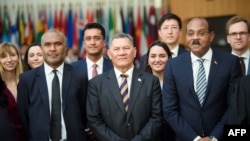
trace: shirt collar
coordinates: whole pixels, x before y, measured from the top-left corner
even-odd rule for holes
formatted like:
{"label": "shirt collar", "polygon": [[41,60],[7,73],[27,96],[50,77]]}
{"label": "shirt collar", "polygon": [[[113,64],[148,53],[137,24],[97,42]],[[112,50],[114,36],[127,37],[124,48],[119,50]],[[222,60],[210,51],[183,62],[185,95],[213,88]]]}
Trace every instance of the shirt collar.
{"label": "shirt collar", "polygon": [[121,74],[125,74],[128,75],[128,78],[131,78],[133,73],[134,66],[130,68],[127,72],[123,73],[119,71],[119,70],[114,67],[114,70],[117,78],[119,79]]}
{"label": "shirt collar", "polygon": [[250,53],[249,49],[240,56],[237,55],[236,53],[232,52],[233,55],[240,57],[243,57],[248,59],[250,55]]}
{"label": "shirt collar", "polygon": [[102,56],[97,62],[94,62],[90,60],[90,59],[86,57],[86,61],[88,65],[87,64],[88,69],[91,69],[93,65],[93,64],[97,64],[98,66],[98,67],[102,68],[103,66],[103,62],[104,60]]}
{"label": "shirt collar", "polygon": [[[44,61],[44,65],[45,73],[46,75],[50,74],[54,69],[51,67],[45,62]],[[63,73],[63,71],[64,63],[62,63],[57,69],[56,67],[57,72],[61,74]]]}
{"label": "shirt collar", "polygon": [[171,50],[172,56],[176,57],[177,56],[178,56],[179,45],[178,45]]}
{"label": "shirt collar", "polygon": [[210,61],[211,61],[212,57],[212,51],[210,47],[209,50],[200,58],[193,54],[193,52],[191,52],[191,57],[192,63],[196,62],[197,60],[202,58],[203,59]]}

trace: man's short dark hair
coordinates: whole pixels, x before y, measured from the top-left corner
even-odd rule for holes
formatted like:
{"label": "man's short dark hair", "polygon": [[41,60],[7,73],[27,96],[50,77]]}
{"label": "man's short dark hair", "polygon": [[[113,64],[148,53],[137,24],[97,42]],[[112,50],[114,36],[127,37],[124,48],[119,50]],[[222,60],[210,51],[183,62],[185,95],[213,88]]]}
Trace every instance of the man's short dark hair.
{"label": "man's short dark hair", "polygon": [[169,20],[172,19],[177,21],[178,23],[179,28],[182,29],[182,22],[180,17],[172,13],[168,13],[164,15],[160,18],[160,19],[158,23],[158,29],[160,29],[162,25],[165,20]]}
{"label": "man's short dark hair", "polygon": [[[84,34],[87,29],[94,29],[92,28],[100,29],[101,30],[101,34],[102,34],[104,41],[106,37],[106,35],[105,30],[103,26],[101,24],[97,23],[88,23],[84,26],[83,33],[83,38],[84,36]],[[84,38],[82,39],[84,40]]]}

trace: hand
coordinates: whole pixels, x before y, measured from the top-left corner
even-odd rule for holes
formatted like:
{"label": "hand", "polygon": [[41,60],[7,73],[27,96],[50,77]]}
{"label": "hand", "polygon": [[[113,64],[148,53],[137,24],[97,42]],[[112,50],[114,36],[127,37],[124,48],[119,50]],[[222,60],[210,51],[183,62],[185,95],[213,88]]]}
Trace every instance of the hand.
{"label": "hand", "polygon": [[204,137],[200,139],[198,140],[200,141],[210,141],[212,140],[208,137]]}
{"label": "hand", "polygon": [[97,141],[95,138],[93,132],[89,129],[91,128],[86,128],[85,131],[87,134],[90,141]]}

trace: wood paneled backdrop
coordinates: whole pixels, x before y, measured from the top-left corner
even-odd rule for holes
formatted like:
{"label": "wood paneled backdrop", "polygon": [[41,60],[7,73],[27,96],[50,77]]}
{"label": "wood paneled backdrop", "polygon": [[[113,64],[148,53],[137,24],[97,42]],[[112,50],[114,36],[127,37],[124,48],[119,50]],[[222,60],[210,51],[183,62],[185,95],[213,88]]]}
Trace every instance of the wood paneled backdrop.
{"label": "wood paneled backdrop", "polygon": [[204,17],[214,17],[232,15],[238,15],[243,16],[250,20],[250,1],[248,0],[167,0],[168,5],[169,3],[170,10],[171,12],[176,14],[182,18],[183,22],[183,29],[182,36],[180,40],[180,43],[185,44],[185,29],[187,20],[191,18],[199,16]]}

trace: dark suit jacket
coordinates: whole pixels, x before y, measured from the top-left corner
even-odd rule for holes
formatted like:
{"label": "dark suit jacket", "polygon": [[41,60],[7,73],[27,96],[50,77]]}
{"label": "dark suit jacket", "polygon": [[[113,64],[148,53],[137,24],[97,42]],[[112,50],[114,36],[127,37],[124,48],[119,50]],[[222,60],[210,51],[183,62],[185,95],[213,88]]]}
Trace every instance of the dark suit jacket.
{"label": "dark suit jacket", "polygon": [[[21,121],[30,140],[35,141],[49,141],[50,129],[50,111],[49,106],[48,91],[47,87],[45,74],[44,69],[44,65],[35,69],[21,74],[20,79],[18,86],[18,95],[17,100]],[[62,97],[62,107],[65,124],[66,128],[67,136],[67,141],[82,141],[86,140],[85,134],[84,130],[86,122],[86,109],[85,105],[86,101],[86,96],[88,81],[86,77],[83,73],[79,73],[79,70],[76,69],[69,65],[65,64],[63,72]]]}
{"label": "dark suit jacket", "polygon": [[168,122],[175,132],[177,141],[186,140],[192,141],[198,135],[202,137],[207,136],[215,136],[218,140],[222,140],[223,134],[223,127],[226,120],[226,111],[228,107],[228,95],[237,78],[241,76],[240,64],[238,58],[228,53],[221,52],[213,50],[211,51],[213,52],[207,86],[206,94],[203,106],[201,107],[194,88],[193,74],[191,58],[190,52],[185,53],[175,58],[168,61],[166,67],[164,76],[163,93],[163,105],[164,119]]}
{"label": "dark suit jacket", "polygon": [[126,112],[122,100],[116,76],[115,75],[114,69],[111,70],[100,75],[96,77],[89,81],[88,93],[87,100],[87,117],[91,128],[97,140],[102,141],[145,141],[147,140],[154,141],[158,138],[160,131],[162,118],[161,95],[161,90],[158,78],[148,73],[134,69],[133,74],[129,100],[129,105],[128,112]]}
{"label": "dark suit jacket", "polygon": [[[88,76],[87,66],[86,59],[85,57],[84,59],[77,61],[71,64],[72,66],[78,68],[84,72],[86,76],[87,75]],[[103,72],[105,72],[111,69],[112,67],[113,69],[113,65],[111,61],[111,60],[105,57],[104,56],[103,68]]]}
{"label": "dark suit jacket", "polygon": [[250,77],[249,75],[241,78],[239,80],[235,86],[231,96],[230,99],[229,113],[228,120],[229,120],[228,124],[241,125],[250,125],[250,86],[249,88],[250,81]]}

